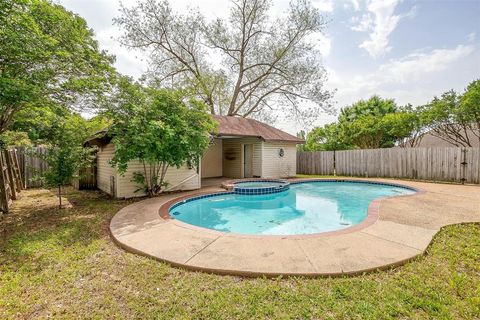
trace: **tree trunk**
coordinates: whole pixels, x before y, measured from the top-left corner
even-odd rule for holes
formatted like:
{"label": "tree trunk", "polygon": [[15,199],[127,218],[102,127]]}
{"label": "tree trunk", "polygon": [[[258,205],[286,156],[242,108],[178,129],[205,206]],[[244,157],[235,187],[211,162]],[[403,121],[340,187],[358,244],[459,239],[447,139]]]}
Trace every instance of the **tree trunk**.
{"label": "tree trunk", "polygon": [[61,186],[59,183],[58,187],[58,191],[59,205],[59,209],[63,208],[62,207],[61,191]]}

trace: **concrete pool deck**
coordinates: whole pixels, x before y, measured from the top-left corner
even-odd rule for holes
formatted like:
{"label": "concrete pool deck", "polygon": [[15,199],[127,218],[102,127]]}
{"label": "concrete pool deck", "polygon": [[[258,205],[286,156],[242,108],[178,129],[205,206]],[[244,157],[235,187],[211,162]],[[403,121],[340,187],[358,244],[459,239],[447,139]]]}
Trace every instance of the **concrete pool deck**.
{"label": "concrete pool deck", "polygon": [[368,214],[371,221],[346,232],[323,233],[303,236],[279,236],[237,235],[192,226],[173,219],[165,219],[160,216],[159,209],[162,205],[178,197],[208,192],[218,192],[224,189],[210,187],[199,190],[166,195],[137,202],[122,209],[112,218],[110,225],[111,234],[117,244],[127,250],[189,269],[224,274],[251,276],[276,276],[280,275],[329,276],[360,273],[400,265],[424,252],[435,234],[445,225],[470,222],[480,222],[480,187],[384,179],[348,179],[344,180],[361,180],[406,185],[423,191],[414,195],[394,197],[375,200],[368,209],[375,211],[373,215]]}

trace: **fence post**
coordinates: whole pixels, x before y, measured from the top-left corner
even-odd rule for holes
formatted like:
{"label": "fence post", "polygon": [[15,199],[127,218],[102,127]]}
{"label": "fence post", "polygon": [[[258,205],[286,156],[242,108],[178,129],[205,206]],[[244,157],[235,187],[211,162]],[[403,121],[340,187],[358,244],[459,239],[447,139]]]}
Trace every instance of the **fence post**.
{"label": "fence post", "polygon": [[23,184],[21,176],[19,163],[18,158],[17,150],[15,149],[14,148],[11,152],[12,162],[14,166],[14,172],[16,180],[17,189],[19,192],[23,189]]}
{"label": "fence post", "polygon": [[0,148],[0,209],[6,214],[9,210],[9,203],[10,199],[8,191],[9,185],[8,187],[7,175],[7,171],[6,173],[7,168],[5,163],[4,160],[4,150]]}
{"label": "fence post", "polygon": [[467,163],[466,158],[467,149],[466,148],[462,148],[462,159],[461,166],[462,164],[461,173],[461,181],[462,185],[465,184],[466,179],[465,176]]}
{"label": "fence post", "polygon": [[333,150],[333,175],[336,176],[336,150]]}
{"label": "fence post", "polygon": [[11,196],[12,200],[16,200],[17,198],[17,188],[16,181],[14,173],[13,165],[11,155],[9,150],[4,150],[5,159],[6,161],[7,173],[9,177],[8,182],[10,186]]}

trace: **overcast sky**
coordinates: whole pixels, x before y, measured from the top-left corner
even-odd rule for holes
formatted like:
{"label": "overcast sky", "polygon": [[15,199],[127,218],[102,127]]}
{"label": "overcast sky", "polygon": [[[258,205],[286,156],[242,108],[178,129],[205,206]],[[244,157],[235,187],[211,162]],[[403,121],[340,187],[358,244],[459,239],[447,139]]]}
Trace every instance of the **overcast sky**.
{"label": "overcast sky", "polygon": [[[329,77],[327,88],[337,89],[334,99],[337,109],[375,94],[388,98],[393,98],[400,104],[410,103],[417,105],[426,103],[434,96],[450,89],[462,91],[469,82],[480,77],[480,0],[454,1],[347,0],[343,1],[316,0],[312,3],[324,12],[330,22],[324,35],[320,37],[319,45]],[[118,26],[112,24],[112,19],[118,15],[119,0],[57,0],[66,8],[84,17],[89,25],[94,31],[102,48],[107,50],[117,58],[116,65],[119,72],[137,77],[148,68],[141,54],[130,51],[120,46],[116,40],[120,33]],[[227,16],[229,8],[229,0],[173,0],[169,2],[175,10],[182,11],[190,7],[198,8],[208,19]],[[280,14],[287,9],[289,0],[273,0],[273,14]],[[303,128],[291,123],[279,123],[275,125],[293,133]],[[336,117],[324,114],[320,118],[316,124],[324,124],[334,121]],[[127,6],[132,6],[137,1],[125,0],[121,2]]]}

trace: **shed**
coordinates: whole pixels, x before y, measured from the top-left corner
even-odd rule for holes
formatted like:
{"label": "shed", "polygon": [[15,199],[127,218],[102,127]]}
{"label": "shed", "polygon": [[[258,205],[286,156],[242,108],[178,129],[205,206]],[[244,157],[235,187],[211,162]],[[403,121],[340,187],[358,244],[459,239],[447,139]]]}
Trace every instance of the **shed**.
{"label": "shed", "polygon": [[[201,160],[199,167],[189,167],[185,165],[179,168],[171,168],[167,171],[166,180],[169,184],[167,191],[200,189],[202,185],[202,179],[206,178],[223,177],[238,179],[239,178],[279,178],[295,176],[296,172],[296,145],[304,142],[303,140],[271,126],[256,120],[238,117],[213,115],[214,119],[219,123],[218,130],[213,137],[211,145],[206,151]],[[133,181],[133,173],[142,170],[140,162],[136,161],[129,163],[127,171],[122,177],[115,168],[110,165],[110,159],[114,156],[115,147],[105,129],[91,137],[85,144],[91,146],[95,145],[99,148],[96,161],[97,187],[103,191],[117,198],[127,198],[144,195],[135,191],[139,188]]]}

